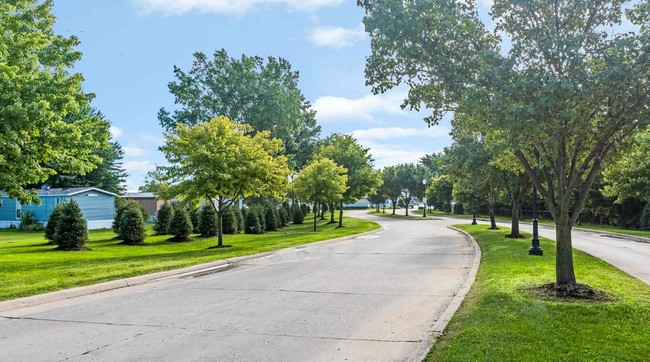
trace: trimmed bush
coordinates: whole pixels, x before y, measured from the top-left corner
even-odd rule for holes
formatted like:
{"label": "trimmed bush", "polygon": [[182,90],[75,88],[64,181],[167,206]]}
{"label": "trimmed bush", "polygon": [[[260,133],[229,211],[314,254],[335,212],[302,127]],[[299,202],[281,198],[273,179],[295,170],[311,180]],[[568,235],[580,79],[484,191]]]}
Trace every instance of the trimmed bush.
{"label": "trimmed bush", "polygon": [[35,213],[31,211],[26,211],[21,214],[21,219],[19,227],[19,230],[24,231],[43,231],[44,229],[43,225],[39,222],[37,218]]}
{"label": "trimmed bush", "polygon": [[47,224],[45,227],[45,239],[49,240],[50,244],[55,244],[55,236],[56,230],[60,221],[61,217],[62,208],[63,204],[59,202],[54,208],[50,214],[48,218]]}
{"label": "trimmed bush", "polygon": [[189,215],[185,207],[178,206],[174,209],[172,217],[169,224],[168,233],[173,236],[172,241],[180,242],[189,240],[189,236],[193,229]]}
{"label": "trimmed bush", "polygon": [[238,230],[238,226],[236,216],[233,211],[233,207],[232,206],[223,210],[222,221],[223,230],[223,234],[235,234]]}
{"label": "trimmed bush", "polygon": [[261,234],[262,230],[257,214],[254,209],[249,208],[246,214],[244,229],[245,234]]}
{"label": "trimmed bush", "polygon": [[168,202],[164,202],[158,212],[156,222],[154,226],[154,231],[159,235],[163,235],[168,234],[168,229],[170,225],[170,222],[173,217],[174,211],[171,206]]}
{"label": "trimmed bush", "polygon": [[292,217],[292,223],[295,224],[303,224],[304,219],[304,215],[301,207],[295,207],[293,208]]}
{"label": "trimmed bush", "polygon": [[238,227],[236,233],[241,233],[244,227],[245,221],[242,211],[239,207],[234,207],[233,210],[234,213],[236,218]]}
{"label": "trimmed bush", "polygon": [[61,203],[61,214],[54,236],[54,241],[58,246],[59,249],[68,251],[75,250],[82,250],[86,249],[85,244],[88,239],[88,235],[86,223],[80,208],[74,200],[71,200],[67,202]]}
{"label": "trimmed bush", "polygon": [[276,231],[278,227],[278,223],[276,217],[275,209],[271,206],[267,206],[265,209],[265,230],[268,231]]}
{"label": "trimmed bush", "polygon": [[202,237],[209,237],[217,235],[218,231],[218,218],[216,213],[211,205],[207,204],[201,208],[199,220],[198,230]]}
{"label": "trimmed bush", "polygon": [[454,203],[453,212],[455,214],[464,214],[464,207],[462,203],[456,203],[455,205]]}
{"label": "trimmed bush", "polygon": [[256,214],[260,224],[260,233],[264,233],[266,229],[266,225],[265,208],[262,206],[256,206],[255,209]]}
{"label": "trimmed bush", "polygon": [[129,204],[123,211],[120,219],[119,232],[118,236],[122,240],[124,244],[135,245],[143,244],[146,234],[144,224],[144,220],[141,212],[137,206],[133,204]]}

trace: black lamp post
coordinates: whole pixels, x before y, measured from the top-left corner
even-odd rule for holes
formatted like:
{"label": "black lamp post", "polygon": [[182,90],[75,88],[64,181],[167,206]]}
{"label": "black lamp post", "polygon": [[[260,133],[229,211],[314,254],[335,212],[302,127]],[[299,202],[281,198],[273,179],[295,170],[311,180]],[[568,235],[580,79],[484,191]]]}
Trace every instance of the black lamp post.
{"label": "black lamp post", "polygon": [[537,191],[535,186],[533,186],[533,230],[532,245],[529,251],[529,255],[534,255],[543,256],[543,249],[541,248],[538,236],[538,227],[537,204]]}
{"label": "black lamp post", "polygon": [[[423,217],[426,217],[426,210],[427,204],[426,206],[427,201],[426,197],[423,197]],[[427,179],[423,179],[422,183],[423,183],[425,190],[426,190]]]}
{"label": "black lamp post", "polygon": [[477,225],[476,216],[476,201],[474,197],[473,200],[473,216],[472,225]]}

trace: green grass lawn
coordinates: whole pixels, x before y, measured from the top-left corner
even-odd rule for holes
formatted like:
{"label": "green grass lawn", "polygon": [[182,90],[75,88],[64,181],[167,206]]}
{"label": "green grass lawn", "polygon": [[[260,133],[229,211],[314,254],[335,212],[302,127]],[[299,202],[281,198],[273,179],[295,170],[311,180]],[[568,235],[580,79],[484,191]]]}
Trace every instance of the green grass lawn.
{"label": "green grass lawn", "polygon": [[344,218],[344,228],[337,229],[335,224],[320,223],[318,232],[312,232],[313,224],[306,219],[304,225],[292,225],[281,230],[260,235],[224,235],[224,243],[233,246],[228,248],[207,249],[217,244],[216,237],[210,238],[193,237],[190,242],[176,243],[165,241],[171,236],[147,236],[144,246],[128,246],[119,244],[119,240],[114,239],[115,234],[109,230],[93,231],[89,232],[89,251],[69,252],[55,250],[53,246],[47,245],[42,233],[32,233],[7,230],[0,230],[0,300],[5,300],[68,288],[183,267],[228,258],[265,252],[298,245],[361,233],[379,228],[378,224],[369,221],[351,218]]}
{"label": "green grass lawn", "polygon": [[530,246],[530,239],[505,239],[508,229],[488,230],[484,225],[459,227],[471,233],[480,245],[482,252],[481,264],[475,282],[458,311],[428,355],[426,361],[648,361],[650,357],[650,286],[602,261],[574,250],[577,281],[609,293],[614,301],[604,302],[543,300],[528,291],[532,288],[554,281],[555,244],[547,239],[540,239],[546,254],[542,257],[528,256],[527,251]]}
{"label": "green grass lawn", "polygon": [[[582,225],[575,225],[573,229],[581,229],[613,233],[624,234],[643,237],[650,239],[650,230],[645,230],[625,229],[614,226],[606,225],[600,225],[583,223]],[[472,219],[472,214],[447,214],[439,210],[435,210],[432,212],[427,211],[427,215],[440,216],[467,219]],[[499,222],[511,222],[511,217],[497,216],[494,218]],[[543,225],[548,225],[553,226],[556,224],[551,220],[540,220],[539,223]],[[477,218],[483,220],[489,220],[489,215],[477,215]],[[532,223],[530,219],[521,220],[522,223]],[[421,215],[423,210],[415,210],[414,213]]]}

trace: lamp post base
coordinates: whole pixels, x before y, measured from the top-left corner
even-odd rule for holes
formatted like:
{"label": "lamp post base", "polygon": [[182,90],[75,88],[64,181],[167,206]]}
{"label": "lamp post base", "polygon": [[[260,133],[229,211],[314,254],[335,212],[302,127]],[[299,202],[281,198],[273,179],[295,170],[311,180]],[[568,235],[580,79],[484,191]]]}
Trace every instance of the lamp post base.
{"label": "lamp post base", "polygon": [[529,250],[528,254],[531,255],[539,256],[543,256],[543,249],[539,248],[535,248],[531,247]]}

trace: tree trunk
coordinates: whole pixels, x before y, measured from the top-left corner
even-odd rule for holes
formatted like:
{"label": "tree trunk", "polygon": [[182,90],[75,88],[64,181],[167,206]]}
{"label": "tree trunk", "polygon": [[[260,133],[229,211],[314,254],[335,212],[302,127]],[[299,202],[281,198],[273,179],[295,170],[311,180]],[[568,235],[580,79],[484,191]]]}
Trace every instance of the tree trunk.
{"label": "tree trunk", "polygon": [[314,232],[317,231],[317,227],[318,209],[318,204],[316,203],[314,203],[314,207],[315,209],[313,215],[314,213],[313,222],[313,230]]}
{"label": "tree trunk", "polygon": [[343,201],[340,201],[339,219],[338,229],[343,227]]}
{"label": "tree trunk", "polygon": [[392,215],[395,215],[396,213],[396,204],[395,200],[391,200],[392,202]]}
{"label": "tree trunk", "polygon": [[576,280],[573,263],[571,230],[573,225],[570,219],[569,210],[568,206],[561,206],[560,214],[556,221],[556,243],[557,247],[556,260],[556,282],[558,285],[575,284]]}
{"label": "tree trunk", "polygon": [[324,209],[324,207],[325,203],[321,203],[320,206],[320,220],[325,220]]}
{"label": "tree trunk", "polygon": [[332,224],[336,222],[335,219],[335,210],[334,205],[336,205],[332,202],[331,204],[330,202],[330,213],[331,215],[329,224]]}
{"label": "tree trunk", "polygon": [[410,199],[408,204],[406,201],[406,199],[404,203],[405,205],[406,211],[405,215],[408,216],[409,216],[409,207]]}
{"label": "tree trunk", "polygon": [[511,233],[509,236],[513,238],[517,238],[521,237],[519,225],[519,218],[521,206],[521,204],[516,201],[513,201],[512,215],[511,226]]}
{"label": "tree trunk", "polygon": [[219,203],[219,211],[217,212],[218,220],[218,247],[222,247],[223,245],[223,232],[222,223],[223,211],[222,206],[220,201]]}
{"label": "tree trunk", "polygon": [[495,216],[493,207],[489,207],[489,213],[491,225],[490,229],[496,230],[498,228],[496,224]]}

